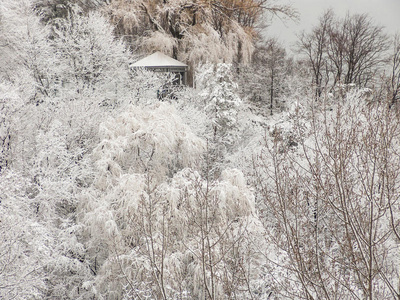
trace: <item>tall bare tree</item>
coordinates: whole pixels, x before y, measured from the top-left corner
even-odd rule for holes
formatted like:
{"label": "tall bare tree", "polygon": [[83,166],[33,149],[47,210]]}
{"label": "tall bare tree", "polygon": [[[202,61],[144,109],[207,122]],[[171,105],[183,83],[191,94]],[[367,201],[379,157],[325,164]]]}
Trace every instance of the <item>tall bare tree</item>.
{"label": "tall bare tree", "polygon": [[320,97],[325,79],[325,85],[329,79],[329,73],[326,72],[328,65],[327,48],[329,44],[329,37],[334,15],[333,10],[327,10],[319,20],[318,26],[313,28],[311,32],[307,34],[303,32],[299,39],[298,46],[301,52],[305,54],[310,64],[312,70],[315,87],[315,93],[316,97]]}
{"label": "tall bare tree", "polygon": [[388,37],[384,34],[382,26],[375,25],[370,17],[364,13],[360,15],[347,15],[345,19],[337,24],[332,30],[332,34],[342,37],[336,40],[343,45],[336,45],[336,49],[342,47],[344,51],[343,59],[344,65],[343,83],[347,84],[354,83],[360,86],[366,86],[373,78],[377,69],[384,62],[383,54],[388,48]]}
{"label": "tall bare tree", "polygon": [[319,24],[308,34],[301,35],[298,45],[301,52],[305,54],[313,73],[316,90],[316,96],[319,97],[324,87],[332,88],[339,84],[354,84],[360,87],[366,87],[372,82],[380,68],[384,66],[384,54],[388,49],[388,37],[384,32],[384,28],[375,24],[371,18],[366,14],[347,15],[344,19],[337,18],[332,11],[327,11],[321,18]]}
{"label": "tall bare tree", "polygon": [[393,49],[393,53],[391,57],[391,66],[390,87],[390,105],[392,106],[396,104],[400,99],[400,34],[397,34],[394,39]]}

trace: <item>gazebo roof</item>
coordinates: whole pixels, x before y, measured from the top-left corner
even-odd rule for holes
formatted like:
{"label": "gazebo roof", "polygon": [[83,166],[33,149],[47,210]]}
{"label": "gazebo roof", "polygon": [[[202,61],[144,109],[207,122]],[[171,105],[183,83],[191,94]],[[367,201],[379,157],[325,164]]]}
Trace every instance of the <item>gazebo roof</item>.
{"label": "gazebo roof", "polygon": [[187,65],[164,54],[158,51],[154,53],[132,64],[131,67],[187,67]]}

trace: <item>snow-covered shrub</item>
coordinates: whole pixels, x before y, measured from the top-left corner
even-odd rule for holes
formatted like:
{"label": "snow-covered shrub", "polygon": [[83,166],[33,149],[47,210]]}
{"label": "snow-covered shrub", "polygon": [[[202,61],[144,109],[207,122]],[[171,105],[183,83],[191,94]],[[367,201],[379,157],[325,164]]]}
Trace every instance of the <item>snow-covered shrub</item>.
{"label": "snow-covered shrub", "polygon": [[41,291],[46,288],[45,280],[46,276],[43,271],[44,259],[49,250],[43,240],[46,236],[41,235],[42,226],[36,222],[32,217],[29,200],[25,197],[23,192],[26,182],[20,174],[7,170],[2,170],[0,178],[0,187],[1,191],[0,202],[0,233],[1,237],[0,248],[0,298],[5,299],[39,297],[43,295]]}

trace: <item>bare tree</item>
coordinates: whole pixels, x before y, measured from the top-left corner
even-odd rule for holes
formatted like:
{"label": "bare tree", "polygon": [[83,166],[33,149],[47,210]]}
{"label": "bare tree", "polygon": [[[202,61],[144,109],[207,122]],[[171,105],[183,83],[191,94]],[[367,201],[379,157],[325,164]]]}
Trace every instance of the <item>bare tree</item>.
{"label": "bare tree", "polygon": [[388,38],[383,32],[383,27],[375,25],[370,17],[365,14],[360,15],[347,15],[345,19],[339,23],[338,27],[333,29],[333,34],[342,37],[336,40],[343,45],[336,45],[336,49],[342,47],[344,51],[343,59],[345,71],[343,81],[346,84],[354,83],[360,86],[365,86],[373,79],[378,67],[384,62],[383,54],[388,48]]}
{"label": "bare tree", "polygon": [[299,47],[300,51],[305,53],[313,72],[316,89],[316,95],[320,97],[322,85],[334,87],[338,84],[354,84],[360,87],[365,87],[372,82],[378,71],[384,64],[384,54],[388,47],[388,37],[384,34],[382,26],[375,25],[372,19],[366,14],[347,15],[344,19],[338,19],[332,11],[328,11],[321,17],[319,25],[313,29],[311,33],[300,36]]}
{"label": "bare tree", "polygon": [[276,290],[293,299],[377,299],[400,298],[400,291],[398,285],[399,197],[400,178],[397,171],[400,165],[400,158],[397,151],[400,137],[398,114],[387,108],[385,101],[370,103],[363,101],[360,93],[331,109],[325,108],[314,110],[310,122],[306,126],[300,110],[294,119],[298,144],[298,149],[288,148],[285,140],[279,135],[269,145],[257,174],[267,212],[266,219],[268,238],[281,255],[279,259],[271,258],[271,264],[277,267],[284,276],[276,280]]}
{"label": "bare tree", "polygon": [[391,67],[390,88],[390,105],[392,106],[396,104],[400,99],[400,36],[398,33],[395,37],[393,46],[394,46],[393,50],[394,50],[392,55],[391,58]]}
{"label": "bare tree", "polygon": [[321,96],[324,82],[325,80],[325,85],[329,79],[327,69],[328,65],[327,58],[327,47],[329,43],[329,36],[334,16],[333,11],[329,10],[323,14],[319,21],[319,25],[312,29],[311,33],[307,34],[303,32],[299,39],[298,46],[300,51],[305,54],[310,64],[312,70],[315,87],[315,94],[318,99]]}

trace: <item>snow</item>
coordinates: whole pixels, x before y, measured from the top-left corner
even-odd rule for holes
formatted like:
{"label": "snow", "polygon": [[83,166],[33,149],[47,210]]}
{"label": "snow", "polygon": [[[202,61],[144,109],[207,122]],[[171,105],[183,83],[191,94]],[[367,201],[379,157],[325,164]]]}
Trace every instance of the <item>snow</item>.
{"label": "snow", "polygon": [[131,64],[131,67],[187,67],[187,65],[164,54],[158,51],[140,60],[135,63]]}
{"label": "snow", "polygon": [[[258,74],[237,69],[226,63],[208,64],[196,68],[196,88],[183,87],[176,91],[176,99],[158,101],[154,93],[168,82],[168,74],[157,74],[142,68],[131,73],[129,67],[187,68],[185,64],[166,55],[178,43],[166,33],[153,33],[146,46],[161,50],[131,65],[134,60],[122,42],[113,37],[113,29],[100,13],[81,14],[76,11],[58,22],[54,29],[45,26],[29,5],[36,0],[0,0],[0,46],[0,57],[8,63],[0,67],[0,299],[205,299],[303,299],[309,297],[325,299],[325,293],[336,299],[364,298],[367,284],[376,299],[388,299],[398,294],[399,265],[400,181],[400,123],[396,112],[387,108],[386,97],[380,103],[375,91],[339,84],[326,99],[317,101],[306,71],[299,67],[298,74],[288,76],[272,111],[263,100],[251,102],[253,82],[265,83]],[[179,46],[196,45],[190,55],[177,57],[192,64],[201,58],[230,61],[235,57],[237,42],[244,40],[246,31],[227,31],[223,41],[210,26],[204,33],[191,32]],[[240,96],[235,77],[242,76],[249,87]],[[173,1],[169,1],[165,11],[170,13]],[[374,270],[373,279],[362,276]]]}

